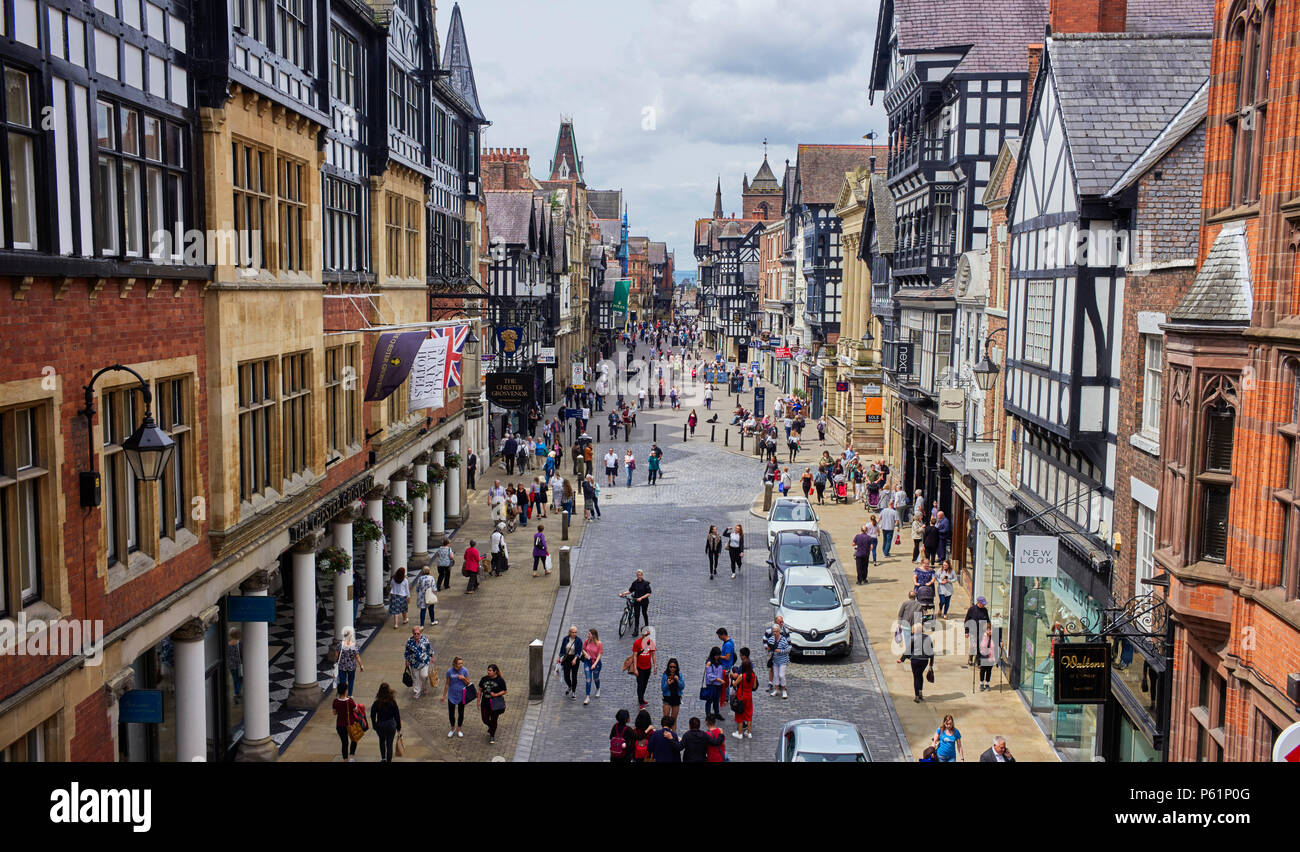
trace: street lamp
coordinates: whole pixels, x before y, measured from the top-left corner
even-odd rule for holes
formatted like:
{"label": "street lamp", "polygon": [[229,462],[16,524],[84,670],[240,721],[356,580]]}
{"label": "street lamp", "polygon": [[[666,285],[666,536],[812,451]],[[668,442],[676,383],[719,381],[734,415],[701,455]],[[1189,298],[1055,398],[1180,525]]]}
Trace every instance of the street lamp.
{"label": "street lamp", "polygon": [[138,428],[122,442],[123,454],[137,481],[150,482],[160,479],[175,450],[174,440],[157,427],[151,411],[152,394],[148,384],[135,370],[120,364],[114,364],[95,373],[89,384],[85,386],[85,407],[79,412],[87,421],[89,456],[93,470],[80,472],[81,505],[88,508],[101,505],[101,475],[93,469],[93,430],[94,402],[93,385],[105,372],[115,371],[128,372],[139,380],[145,407],[143,418]]}
{"label": "street lamp", "polygon": [[984,355],[972,368],[974,379],[981,391],[986,394],[992,390],[1000,369],[989,356],[992,336],[998,333],[1006,331],[1005,327],[993,331],[986,338]]}
{"label": "street lamp", "polygon": [[469,329],[468,336],[465,341],[463,350],[465,355],[475,356],[479,354],[479,346],[480,340],[476,335],[471,324]]}

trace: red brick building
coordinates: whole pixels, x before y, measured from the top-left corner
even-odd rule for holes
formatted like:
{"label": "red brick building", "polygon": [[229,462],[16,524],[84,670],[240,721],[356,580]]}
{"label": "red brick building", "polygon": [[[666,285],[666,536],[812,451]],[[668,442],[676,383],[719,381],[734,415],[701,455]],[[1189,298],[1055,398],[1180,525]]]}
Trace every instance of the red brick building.
{"label": "red brick building", "polygon": [[1267,760],[1279,730],[1300,718],[1300,445],[1300,303],[1295,252],[1300,245],[1300,172],[1293,153],[1300,139],[1295,73],[1300,7],[1263,0],[1218,0],[1215,6],[1198,270],[1193,284],[1165,323],[1164,410],[1161,438],[1161,502],[1156,534],[1156,561],[1170,576],[1169,600],[1176,619],[1171,760]]}

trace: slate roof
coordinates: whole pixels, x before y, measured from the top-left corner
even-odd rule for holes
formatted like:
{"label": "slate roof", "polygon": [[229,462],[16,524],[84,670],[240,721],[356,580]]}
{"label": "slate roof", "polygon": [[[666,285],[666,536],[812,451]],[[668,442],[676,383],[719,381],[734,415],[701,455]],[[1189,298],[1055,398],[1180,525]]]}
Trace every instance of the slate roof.
{"label": "slate roof", "polygon": [[1042,43],[1048,18],[1048,0],[894,0],[893,5],[898,21],[898,39],[900,51],[906,53],[950,47],[970,47],[956,70],[962,73],[1020,72],[1027,71],[1027,46]]}
{"label": "slate roof", "polygon": [[836,204],[846,175],[859,167],[868,168],[870,156],[876,155],[878,162],[884,162],[888,155],[888,146],[852,145],[799,145],[797,151],[797,169],[800,197],[803,204]]}
{"label": "slate roof", "polygon": [[[564,179],[574,179],[581,184],[585,184],[582,174],[582,160],[577,152],[576,139],[572,122],[568,120],[562,120],[557,136],[555,150],[552,158],[550,179],[554,181]],[[560,172],[562,164],[567,164],[568,172],[567,178],[562,178]]]}
{"label": "slate roof", "polygon": [[621,218],[623,205],[622,198],[622,190],[593,190],[589,189],[587,195],[588,203],[597,219],[604,220],[617,220]]}
{"label": "slate roof", "polygon": [[597,244],[589,247],[589,264],[596,265],[603,263],[605,256],[605,250],[603,245]]}
{"label": "slate roof", "polygon": [[667,250],[666,243],[662,242],[649,242],[649,263],[652,265],[661,265],[667,263]]}
{"label": "slate roof", "polygon": [[765,155],[765,157],[754,179],[749,185],[749,190],[752,192],[758,191],[781,192],[781,187],[775,177]]}
{"label": "slate roof", "polygon": [[1248,325],[1251,320],[1253,293],[1249,254],[1244,223],[1237,222],[1225,226],[1219,233],[1189,290],[1170,315],[1170,320],[1183,322]]}
{"label": "slate roof", "polygon": [[1209,83],[1208,77],[1200,88],[1166,126],[1141,155],[1117,180],[1107,193],[1108,197],[1118,195],[1154,166],[1175,146],[1206,118],[1208,105]]}
{"label": "slate roof", "polygon": [[933,300],[950,299],[954,297],[954,290],[952,278],[935,287],[905,287],[896,291],[895,299],[926,299]]}
{"label": "slate roof", "polygon": [[451,89],[465,104],[475,119],[481,122],[486,121],[478,97],[460,9],[457,2],[453,7],[447,39],[446,51],[443,57],[443,67],[451,72],[448,82]]}
{"label": "slate roof", "polygon": [[1081,195],[1099,196],[1107,192],[1119,177],[1142,154],[1199,89],[1208,77],[1211,40],[1208,36],[1151,36],[1128,34],[1089,34],[1054,37],[1049,43],[1047,64],[1055,85],[1069,140],[1070,154]]}
{"label": "slate roof", "polygon": [[1214,21],[1214,0],[1128,0],[1126,15],[1126,31],[1132,33],[1212,33]]}
{"label": "slate roof", "polygon": [[621,237],[621,219],[615,219],[597,218],[597,224],[600,230],[600,238],[602,243],[615,245],[619,244]]}
{"label": "slate roof", "polygon": [[529,216],[533,208],[533,190],[488,190],[484,193],[488,217],[489,239],[493,240],[500,238],[508,244],[528,245]]}

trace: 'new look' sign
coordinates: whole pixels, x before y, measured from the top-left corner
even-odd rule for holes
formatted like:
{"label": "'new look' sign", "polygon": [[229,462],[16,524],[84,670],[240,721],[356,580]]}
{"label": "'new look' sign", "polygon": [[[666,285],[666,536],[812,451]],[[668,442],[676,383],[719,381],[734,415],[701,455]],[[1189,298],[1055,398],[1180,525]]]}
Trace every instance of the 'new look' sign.
{"label": "'new look' sign", "polygon": [[1014,576],[1023,577],[1042,577],[1055,578],[1058,572],[1059,560],[1059,540],[1052,536],[1018,535],[1016,539],[1013,570]]}

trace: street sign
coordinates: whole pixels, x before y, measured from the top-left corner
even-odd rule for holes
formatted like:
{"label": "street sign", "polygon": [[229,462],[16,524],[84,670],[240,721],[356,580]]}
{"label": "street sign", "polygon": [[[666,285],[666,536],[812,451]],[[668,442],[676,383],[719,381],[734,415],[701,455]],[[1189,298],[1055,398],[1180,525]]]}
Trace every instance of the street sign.
{"label": "street sign", "polygon": [[1059,704],[1105,704],[1110,694],[1110,646],[1108,642],[1073,643],[1062,640],[1057,642],[1054,651],[1054,703]]}
{"label": "street sign", "polygon": [[552,365],[556,364],[556,351],[555,347],[539,347],[539,353],[537,363],[545,365]]}
{"label": "street sign", "polygon": [[1055,578],[1058,572],[1059,556],[1059,540],[1053,536],[1017,535],[1016,540],[1013,568],[1013,575],[1019,577],[1044,577]]}
{"label": "street sign", "polygon": [[788,347],[774,347],[774,358],[783,360],[791,358],[791,349]]}
{"label": "street sign", "polygon": [[[118,700],[119,721],[129,723],[159,724],[163,722],[163,706],[161,689],[132,689],[124,692]],[[260,598],[274,602],[273,598]]]}
{"label": "street sign", "polygon": [[572,364],[572,379],[571,383],[574,388],[579,390],[584,388],[584,383],[585,373],[583,364],[579,363]]}
{"label": "street sign", "polygon": [[258,622],[275,623],[275,598],[267,596],[243,596],[229,595],[227,599],[227,621],[232,622]]}
{"label": "street sign", "polygon": [[1300,721],[1282,731],[1275,743],[1273,751],[1273,762],[1287,762],[1300,763]]}
{"label": "street sign", "polygon": [[846,381],[837,381],[836,384],[836,388],[835,388],[837,392],[849,392],[849,383]]}
{"label": "street sign", "polygon": [[565,408],[562,415],[563,419],[578,419],[583,413],[583,409],[577,408]]}

